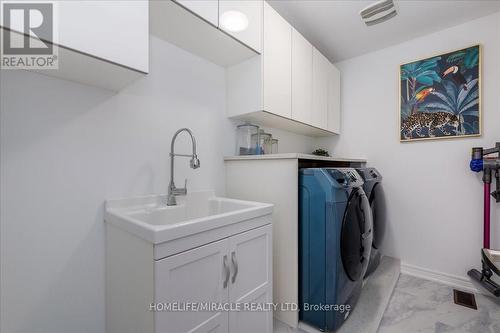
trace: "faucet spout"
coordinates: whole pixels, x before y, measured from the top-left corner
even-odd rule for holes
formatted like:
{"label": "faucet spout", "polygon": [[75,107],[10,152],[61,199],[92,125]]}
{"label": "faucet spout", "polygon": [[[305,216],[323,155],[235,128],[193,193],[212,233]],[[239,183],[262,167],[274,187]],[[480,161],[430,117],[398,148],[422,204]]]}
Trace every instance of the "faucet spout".
{"label": "faucet spout", "polygon": [[[200,162],[197,156],[196,141],[193,134],[191,130],[187,128],[182,128],[175,132],[171,142],[170,161],[171,168],[170,169],[170,180],[168,188],[168,192],[167,203],[168,206],[176,205],[176,195],[187,195],[187,185],[183,188],[176,188],[174,180],[174,160],[175,156],[184,157],[190,157],[190,166],[192,169],[196,169],[200,167]],[[174,151],[175,142],[178,135],[183,132],[187,132],[191,138],[192,144],[192,154],[176,154]]]}

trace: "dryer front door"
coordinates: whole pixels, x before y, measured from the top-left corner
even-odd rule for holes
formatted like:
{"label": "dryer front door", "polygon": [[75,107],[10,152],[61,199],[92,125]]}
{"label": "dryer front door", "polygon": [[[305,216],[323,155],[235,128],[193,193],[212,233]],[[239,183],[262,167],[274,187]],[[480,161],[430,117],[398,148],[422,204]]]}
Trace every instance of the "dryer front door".
{"label": "dryer front door", "polygon": [[356,281],[363,277],[368,265],[373,237],[372,228],[372,218],[371,209],[368,198],[362,189],[358,188],[354,188],[348,200],[342,224],[340,244],[341,242],[341,256],[344,269],[349,278],[353,281]]}
{"label": "dryer front door", "polygon": [[371,206],[373,219],[373,248],[379,249],[382,243],[385,232],[386,224],[386,206],[384,193],[382,187],[381,183],[376,183],[372,189],[369,200]]}

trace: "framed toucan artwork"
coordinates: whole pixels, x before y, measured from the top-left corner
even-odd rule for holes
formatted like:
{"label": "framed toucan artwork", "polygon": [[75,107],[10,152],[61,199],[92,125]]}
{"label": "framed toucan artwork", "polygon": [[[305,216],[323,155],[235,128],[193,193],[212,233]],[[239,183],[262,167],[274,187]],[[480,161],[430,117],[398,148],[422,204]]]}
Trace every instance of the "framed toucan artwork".
{"label": "framed toucan artwork", "polygon": [[454,138],[476,136],[480,136],[482,127],[481,116],[481,45],[475,45],[470,47],[400,65],[400,138],[401,142],[431,139]]}

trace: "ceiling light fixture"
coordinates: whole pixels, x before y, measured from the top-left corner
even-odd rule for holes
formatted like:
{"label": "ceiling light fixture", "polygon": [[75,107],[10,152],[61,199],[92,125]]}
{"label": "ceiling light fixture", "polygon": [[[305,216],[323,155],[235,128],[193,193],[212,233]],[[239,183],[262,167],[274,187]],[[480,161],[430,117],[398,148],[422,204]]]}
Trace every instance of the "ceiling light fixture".
{"label": "ceiling light fixture", "polygon": [[223,13],[220,18],[220,24],[221,28],[230,32],[240,32],[247,29],[248,25],[248,19],[246,15],[238,11],[231,10]]}
{"label": "ceiling light fixture", "polygon": [[397,12],[393,0],[382,0],[372,4],[360,11],[360,15],[367,26],[372,26],[386,21],[396,16]]}

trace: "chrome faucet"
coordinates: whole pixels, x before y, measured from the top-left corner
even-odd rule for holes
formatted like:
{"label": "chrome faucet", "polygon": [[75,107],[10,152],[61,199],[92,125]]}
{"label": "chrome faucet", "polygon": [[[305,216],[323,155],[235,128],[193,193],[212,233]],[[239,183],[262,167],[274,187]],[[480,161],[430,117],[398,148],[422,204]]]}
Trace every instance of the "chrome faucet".
{"label": "chrome faucet", "polygon": [[[197,156],[196,147],[196,141],[190,129],[186,128],[182,128],[177,131],[174,135],[171,142],[170,162],[171,166],[170,173],[170,180],[168,188],[167,205],[170,206],[176,205],[176,195],[187,195],[187,180],[186,178],[184,188],[176,188],[174,181],[174,156],[187,157],[191,157],[190,166],[192,169],[196,169],[200,167],[200,162]],[[174,154],[174,147],[175,141],[178,135],[183,131],[187,132],[190,136],[192,141],[192,154]]]}

